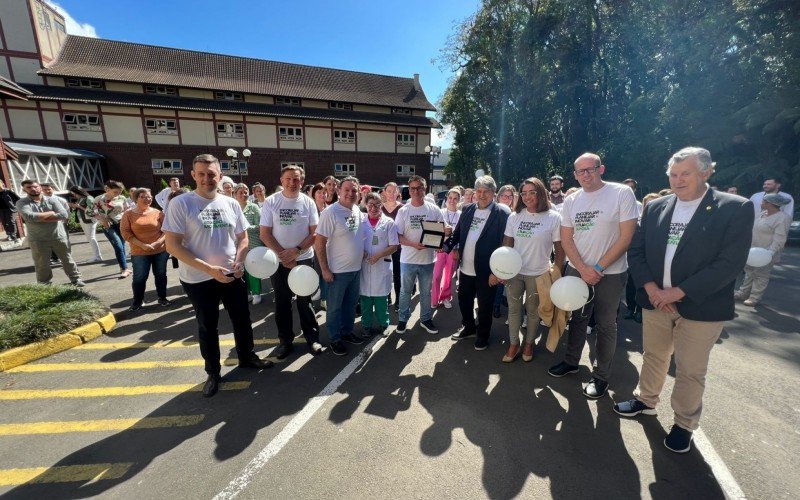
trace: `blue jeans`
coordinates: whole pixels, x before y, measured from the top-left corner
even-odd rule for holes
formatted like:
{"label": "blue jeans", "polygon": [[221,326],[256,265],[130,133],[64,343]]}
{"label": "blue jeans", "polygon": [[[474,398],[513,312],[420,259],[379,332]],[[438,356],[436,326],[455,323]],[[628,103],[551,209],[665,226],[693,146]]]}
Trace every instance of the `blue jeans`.
{"label": "blue jeans", "polygon": [[419,283],[421,313],[420,314],[420,321],[426,321],[432,319],[432,310],[430,298],[430,293],[432,289],[432,283],[434,263],[428,264],[410,264],[401,262],[400,267],[402,279],[399,303],[399,321],[404,322],[408,321],[411,315],[410,308],[411,293],[416,279]]}
{"label": "blue jeans", "polygon": [[143,302],[147,279],[151,268],[152,267],[157,294],[160,299],[166,299],[167,277],[167,263],[169,255],[166,251],[153,255],[132,255],[131,257],[133,272],[132,284],[133,296],[133,304],[140,306]]}
{"label": "blue jeans", "polygon": [[327,296],[327,306],[326,319],[330,342],[339,341],[344,334],[352,333],[354,328],[356,309],[360,294],[360,270],[355,272],[335,273],[333,282],[328,283]]}
{"label": "blue jeans", "polygon": [[121,269],[126,271],[127,267],[125,248],[125,243],[121,236],[119,224],[112,224],[104,231],[107,238],[111,244],[114,250],[116,259]]}

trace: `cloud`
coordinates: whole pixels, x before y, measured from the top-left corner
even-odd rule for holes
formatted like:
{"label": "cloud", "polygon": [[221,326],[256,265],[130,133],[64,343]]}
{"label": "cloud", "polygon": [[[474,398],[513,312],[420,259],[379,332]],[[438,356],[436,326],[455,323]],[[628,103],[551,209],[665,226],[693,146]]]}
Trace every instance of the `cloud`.
{"label": "cloud", "polygon": [[64,17],[65,21],[66,30],[68,34],[96,38],[98,37],[95,27],[87,23],[80,23],[74,18],[59,4],[50,0],[45,0],[47,4],[51,6],[57,12]]}

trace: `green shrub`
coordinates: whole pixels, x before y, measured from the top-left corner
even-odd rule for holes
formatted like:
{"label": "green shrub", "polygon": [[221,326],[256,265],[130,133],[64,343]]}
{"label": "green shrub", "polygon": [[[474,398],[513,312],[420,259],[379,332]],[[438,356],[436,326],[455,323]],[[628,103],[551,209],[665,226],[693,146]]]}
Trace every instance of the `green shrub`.
{"label": "green shrub", "polygon": [[106,315],[110,311],[98,299],[79,289],[69,286],[52,286],[35,284],[0,288],[0,350],[7,349],[46,339],[73,329]]}

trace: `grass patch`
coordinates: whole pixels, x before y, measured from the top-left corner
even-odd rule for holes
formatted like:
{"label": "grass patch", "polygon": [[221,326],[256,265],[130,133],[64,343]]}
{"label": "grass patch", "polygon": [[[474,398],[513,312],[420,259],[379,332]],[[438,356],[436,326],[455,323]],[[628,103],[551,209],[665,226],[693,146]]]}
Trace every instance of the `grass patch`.
{"label": "grass patch", "polygon": [[64,286],[32,284],[0,288],[0,351],[42,340],[68,331],[102,317],[110,310],[96,298],[81,290],[71,286]]}

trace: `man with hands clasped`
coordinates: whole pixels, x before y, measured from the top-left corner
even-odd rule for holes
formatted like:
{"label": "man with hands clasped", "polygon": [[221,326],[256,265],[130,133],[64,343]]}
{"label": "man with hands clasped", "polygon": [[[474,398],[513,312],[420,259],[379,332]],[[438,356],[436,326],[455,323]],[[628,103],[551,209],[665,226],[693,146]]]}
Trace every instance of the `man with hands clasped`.
{"label": "man with hands clasped", "polygon": [[667,174],[673,194],[647,203],[628,254],[628,261],[637,293],[637,301],[643,308],[643,366],[634,399],[613,405],[619,415],[631,417],[641,414],[654,415],[673,355],[676,368],[671,403],[674,414],[674,425],[664,441],[665,447],[678,454],[690,451],[693,431],[698,428],[710,352],[722,330],[724,321],[734,318],[734,285],[746,262],[751,242],[754,212],[751,202],[741,197],[711,189],[707,183],[714,169],[709,150],[689,146],[674,154],[668,162]]}
{"label": "man with hands clasped", "polygon": [[203,396],[210,397],[217,392],[220,380],[220,354],[218,326],[220,300],[222,302],[231,320],[240,367],[259,369],[271,367],[273,362],[261,360],[254,351],[253,334],[247,299],[247,286],[242,278],[244,273],[244,260],[248,250],[247,223],[236,199],[218,194],[217,189],[221,173],[219,160],[209,153],[194,157],[191,175],[197,185],[195,190],[172,200],[162,226],[166,239],[167,251],[185,264],[179,267],[180,281],[194,308],[198,325],[198,338],[208,377],[203,389]]}
{"label": "man with hands clasped", "polygon": [[577,372],[587,335],[587,324],[594,311],[596,325],[596,365],[593,370],[591,381],[584,387],[583,394],[590,399],[601,398],[606,392],[617,339],[617,313],[621,292],[627,280],[626,252],[635,230],[638,216],[635,194],[627,185],[602,181],[605,168],[599,156],[593,153],[584,153],[574,163],[574,176],[582,188],[565,198],[562,209],[561,243],[568,259],[566,276],[578,276],[594,289],[593,299],[581,309],[573,312],[568,327],[568,342],[564,361],[550,368],[548,372],[551,376],[560,377]]}

